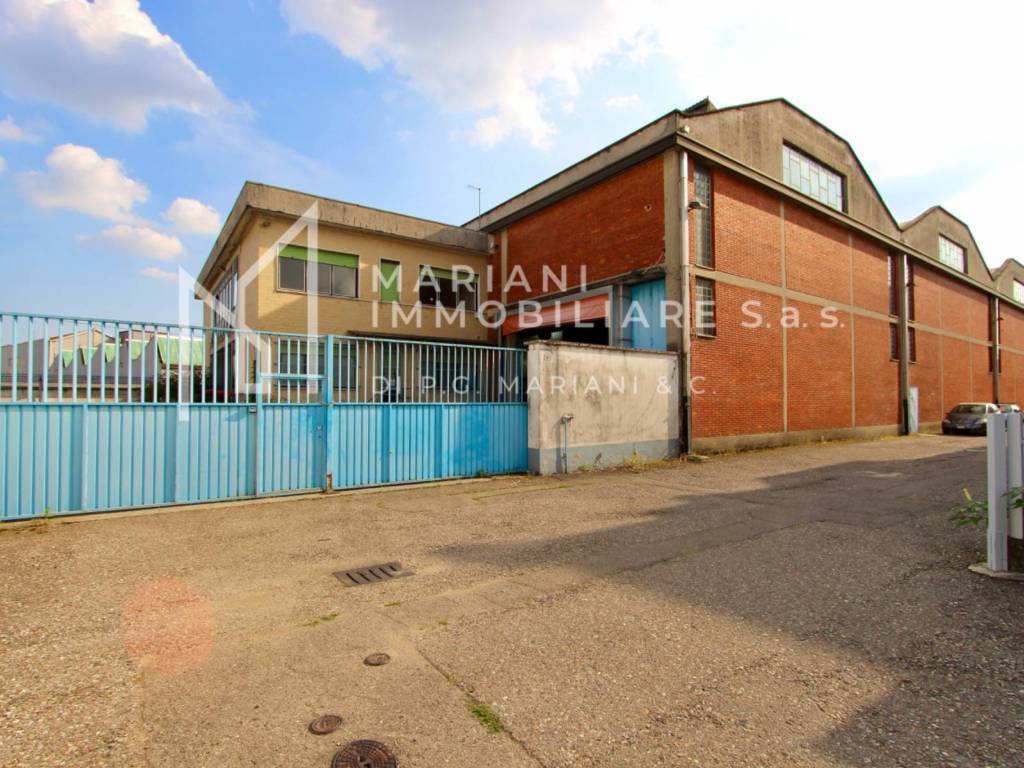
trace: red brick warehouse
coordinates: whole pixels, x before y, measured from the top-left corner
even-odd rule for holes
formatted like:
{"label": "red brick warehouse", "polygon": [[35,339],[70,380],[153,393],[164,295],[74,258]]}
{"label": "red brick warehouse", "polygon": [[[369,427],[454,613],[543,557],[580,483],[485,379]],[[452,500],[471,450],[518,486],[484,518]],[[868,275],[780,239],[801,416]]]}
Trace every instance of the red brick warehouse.
{"label": "red brick warehouse", "polygon": [[[967,224],[936,206],[909,222],[897,223],[849,143],[783,98],[719,109],[706,99],[685,110],[674,111],[483,214],[478,226],[494,237],[493,270],[512,285],[501,297],[509,309],[502,344],[549,338],[679,351],[693,383],[693,395],[684,407],[692,450],[715,450],[831,438],[901,433],[914,426],[935,431],[945,411],[960,401],[1015,402],[1024,395],[1024,266],[1013,260],[989,271]],[[528,328],[519,320],[517,303],[525,299],[563,306],[563,319],[578,311],[593,327],[567,323]],[[663,299],[690,307],[688,322],[648,328],[624,322],[634,301],[653,319]],[[542,285],[543,267],[569,276],[568,285]]]}

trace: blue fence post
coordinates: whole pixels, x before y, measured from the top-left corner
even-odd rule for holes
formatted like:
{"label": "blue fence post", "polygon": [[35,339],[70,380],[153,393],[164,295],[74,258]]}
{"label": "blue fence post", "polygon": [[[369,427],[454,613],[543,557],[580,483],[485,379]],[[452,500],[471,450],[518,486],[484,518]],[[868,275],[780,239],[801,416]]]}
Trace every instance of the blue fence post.
{"label": "blue fence post", "polygon": [[80,488],[81,500],[81,510],[85,512],[89,511],[89,484],[88,480],[89,468],[89,407],[87,402],[81,405],[82,422],[81,431],[81,484]]}
{"label": "blue fence post", "polygon": [[262,336],[255,334],[256,350],[256,370],[254,378],[256,387],[256,404],[254,408],[250,408],[249,412],[255,414],[255,423],[253,431],[254,479],[254,496],[260,496],[263,492],[263,401]]}
{"label": "blue fence post", "polygon": [[334,374],[334,338],[331,334],[325,337],[326,346],[325,361],[326,371],[321,372],[321,381],[326,383],[322,391],[323,423],[324,421],[323,438],[324,444],[322,448],[323,464],[323,490],[328,491],[333,490],[334,481],[333,470],[334,463],[333,458],[334,451],[333,426]]}

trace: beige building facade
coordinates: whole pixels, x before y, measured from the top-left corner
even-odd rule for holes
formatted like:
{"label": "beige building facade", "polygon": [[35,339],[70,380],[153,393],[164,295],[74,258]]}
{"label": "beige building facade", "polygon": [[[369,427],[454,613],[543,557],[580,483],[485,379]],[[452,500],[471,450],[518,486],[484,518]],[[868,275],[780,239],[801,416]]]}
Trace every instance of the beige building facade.
{"label": "beige building facade", "polygon": [[485,343],[489,333],[477,310],[487,301],[488,235],[477,231],[247,182],[234,206],[197,281],[197,298],[204,301],[204,326],[233,327],[262,331],[439,340]]}

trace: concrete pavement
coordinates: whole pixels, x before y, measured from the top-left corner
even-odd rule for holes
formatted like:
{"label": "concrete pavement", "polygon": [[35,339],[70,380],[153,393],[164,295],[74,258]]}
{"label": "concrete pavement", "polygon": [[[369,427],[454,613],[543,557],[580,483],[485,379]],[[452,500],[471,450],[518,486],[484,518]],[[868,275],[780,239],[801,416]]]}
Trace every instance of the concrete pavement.
{"label": "concrete pavement", "polygon": [[[238,505],[0,529],[0,674],[0,764],[169,765],[327,765],[336,746],[352,738],[377,738],[392,745],[402,766],[807,765],[1014,765],[1022,763],[1024,672],[1020,658],[1024,585],[988,581],[965,570],[983,555],[983,533],[956,529],[944,519],[965,485],[983,494],[983,443],[976,439],[926,437],[803,447],[719,457],[705,463],[547,478],[514,478],[259,504]],[[341,568],[400,559],[416,576],[347,590],[330,574]],[[336,734],[319,738],[304,731],[309,720],[328,711],[347,719]],[[484,702],[507,727],[494,735],[471,716],[466,702]],[[391,654],[389,666],[366,668],[361,659],[374,650]]]}

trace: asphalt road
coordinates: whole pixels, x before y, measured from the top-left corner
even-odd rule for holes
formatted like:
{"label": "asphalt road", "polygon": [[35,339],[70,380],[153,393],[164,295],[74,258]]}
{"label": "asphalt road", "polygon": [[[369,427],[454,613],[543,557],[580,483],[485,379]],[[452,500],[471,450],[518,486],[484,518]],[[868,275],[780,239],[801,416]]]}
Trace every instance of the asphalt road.
{"label": "asphalt road", "polygon": [[[373,738],[391,745],[402,766],[1020,766],[1024,759],[1024,584],[989,581],[965,569],[983,558],[984,532],[956,529],[945,519],[964,486],[983,494],[983,440],[925,437],[812,446],[713,458],[709,462],[548,478],[501,478],[429,487],[0,527],[0,765],[207,766],[328,766],[334,750],[350,739]],[[332,572],[396,559],[416,575],[346,590]],[[333,735],[313,736],[305,724],[323,713],[338,713],[346,721]],[[471,714],[470,706],[483,704],[505,728],[494,734]],[[385,667],[365,667],[363,657],[378,650],[393,657]]]}

